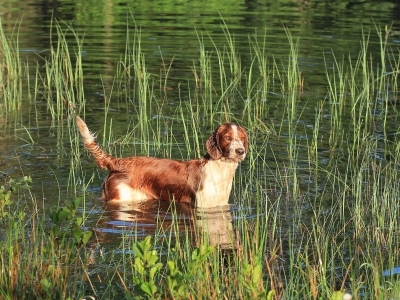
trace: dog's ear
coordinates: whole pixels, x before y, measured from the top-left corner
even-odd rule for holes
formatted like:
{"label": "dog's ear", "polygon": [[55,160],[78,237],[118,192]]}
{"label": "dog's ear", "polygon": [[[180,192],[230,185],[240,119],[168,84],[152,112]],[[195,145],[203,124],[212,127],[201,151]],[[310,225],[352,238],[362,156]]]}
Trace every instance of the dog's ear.
{"label": "dog's ear", "polygon": [[214,130],[214,131],[208,139],[206,143],[206,148],[208,153],[214,160],[219,159],[222,157],[222,152],[219,145],[219,137],[220,127]]}

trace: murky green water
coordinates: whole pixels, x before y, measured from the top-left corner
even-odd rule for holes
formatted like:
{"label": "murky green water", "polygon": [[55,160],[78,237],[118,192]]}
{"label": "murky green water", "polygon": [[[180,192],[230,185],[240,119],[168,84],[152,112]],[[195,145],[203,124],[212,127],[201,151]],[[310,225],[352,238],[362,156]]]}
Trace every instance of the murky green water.
{"label": "murky green water", "polygon": [[[218,47],[226,47],[226,37],[222,25],[224,21],[233,35],[242,61],[242,68],[246,71],[251,63],[251,55],[248,51],[250,37],[256,33],[260,37],[264,37],[270,63],[274,60],[283,66],[287,65],[290,48],[284,26],[288,28],[294,38],[299,38],[299,66],[305,81],[298,121],[305,129],[313,127],[317,105],[324,100],[327,93],[325,68],[333,65],[334,57],[341,59],[351,53],[356,60],[359,51],[362,32],[371,32],[370,50],[373,56],[379,49],[375,26],[392,26],[388,40],[395,52],[400,46],[400,3],[396,1],[349,2],[345,1],[222,1],[207,2],[201,1],[76,1],[47,2],[43,1],[4,2],[0,4],[2,25],[8,35],[18,32],[21,57],[29,61],[29,69],[34,70],[37,61],[41,63],[40,56],[45,56],[50,44],[50,35],[55,33],[53,18],[73,27],[83,41],[83,58],[87,120],[90,128],[95,131],[103,130],[102,123],[105,109],[105,98],[110,97],[118,64],[125,51],[128,31],[133,36],[136,26],[140,29],[142,50],[145,54],[148,72],[164,77],[165,66],[169,66],[167,88],[168,102],[164,110],[163,122],[172,126],[176,140],[183,144],[183,130],[172,121],[176,116],[176,102],[189,98],[189,90],[196,84],[192,69],[199,59],[199,38],[203,40],[208,51],[215,51],[210,37]],[[39,99],[34,103],[21,109],[22,118],[17,122],[0,115],[0,127],[3,132],[0,136],[0,177],[16,177],[29,174],[33,180],[33,190],[38,206],[55,207],[61,202],[74,196],[75,191],[69,188],[71,157],[70,142],[66,120],[52,121],[45,104]],[[89,177],[93,174],[94,178],[88,189],[86,200],[86,209],[89,213],[88,226],[94,228],[106,240],[115,239],[118,244],[120,231],[134,223],[139,223],[139,234],[153,234],[161,209],[165,227],[171,225],[171,215],[167,208],[152,207],[145,211],[139,209],[117,214],[105,213],[98,200],[102,179],[106,174],[97,172],[92,161],[88,159],[84,165]],[[111,100],[108,117],[113,120],[115,137],[122,136],[138,117],[132,107],[132,99],[127,99],[128,104]],[[284,120],[278,88],[272,86],[268,98],[263,100],[268,105],[262,120],[268,123]],[[287,155],[286,139],[276,140],[272,138],[270,142],[278,159]],[[233,104],[240,115],[247,97],[245,91],[238,91],[237,103]],[[272,174],[277,165],[270,163],[272,168],[259,175],[269,178],[271,190],[275,190]],[[397,118],[389,119],[386,128],[393,133],[397,131]],[[330,153],[321,149],[320,161],[328,163]],[[319,133],[328,135],[330,127],[322,121]],[[118,151],[124,156],[133,155],[132,146]],[[307,154],[299,150],[299,161],[307,165]],[[251,207],[241,208],[249,218],[254,217]],[[177,158],[185,158],[177,146],[173,155]],[[183,218],[192,222],[191,215],[182,210]],[[306,141],[312,134],[298,137]],[[307,178],[302,178],[301,184],[308,185]],[[232,211],[235,218],[237,209],[234,205]],[[72,33],[68,32],[72,44],[73,38]],[[243,163],[242,168],[248,168],[248,163]],[[171,122],[165,120],[170,114]]]}

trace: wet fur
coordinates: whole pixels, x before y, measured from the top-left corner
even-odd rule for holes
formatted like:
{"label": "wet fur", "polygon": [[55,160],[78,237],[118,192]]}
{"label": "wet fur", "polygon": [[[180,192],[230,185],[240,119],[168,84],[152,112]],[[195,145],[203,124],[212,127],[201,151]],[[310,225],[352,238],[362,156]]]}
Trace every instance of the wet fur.
{"label": "wet fur", "polygon": [[125,201],[138,202],[159,199],[169,201],[173,199],[178,202],[185,202],[200,207],[214,207],[228,204],[233,179],[238,163],[244,159],[248,151],[248,140],[246,131],[241,127],[232,123],[227,123],[219,126],[212,134],[206,142],[207,154],[201,158],[185,161],[140,156],[124,158],[116,158],[109,155],[96,143],[95,139],[82,119],[77,115],[76,122],[86,149],[90,151],[99,167],[109,169],[109,174],[103,185],[102,192],[102,198],[107,201]]}

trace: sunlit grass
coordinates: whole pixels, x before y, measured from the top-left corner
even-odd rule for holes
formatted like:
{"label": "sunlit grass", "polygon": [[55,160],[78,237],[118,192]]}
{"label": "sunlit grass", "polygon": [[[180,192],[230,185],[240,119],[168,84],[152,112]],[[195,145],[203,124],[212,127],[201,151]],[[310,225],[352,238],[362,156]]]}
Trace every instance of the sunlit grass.
{"label": "sunlit grass", "polygon": [[[10,204],[10,192],[4,188],[0,190],[1,222],[3,226],[0,261],[3,274],[12,274],[1,278],[0,299],[29,298],[26,291],[30,291],[33,298],[77,298],[82,296],[169,299],[253,299],[270,297],[274,299],[333,299],[334,293],[346,290],[356,299],[389,299],[399,292],[399,282],[390,271],[398,267],[399,255],[398,221],[399,177],[399,142],[397,135],[387,140],[387,122],[390,117],[397,118],[399,53],[390,51],[387,42],[387,29],[376,28],[381,51],[377,65],[369,50],[369,35],[362,34],[360,52],[343,58],[325,59],[327,96],[318,103],[308,127],[302,125],[304,104],[299,101],[303,95],[305,78],[298,65],[299,41],[286,31],[288,39],[287,60],[280,62],[268,56],[265,38],[255,34],[249,38],[250,65],[244,66],[235,44],[235,37],[223,23],[227,47],[222,47],[202,33],[198,32],[199,56],[191,68],[193,75],[187,82],[189,93],[175,100],[176,106],[172,109],[165,106],[169,67],[164,65],[161,75],[150,73],[141,45],[141,31],[137,28],[128,35],[126,49],[116,70],[115,80],[111,88],[104,87],[104,114],[97,117],[103,121],[98,140],[107,151],[117,156],[126,155],[125,148],[135,154],[184,159],[201,156],[204,152],[204,142],[215,126],[226,121],[235,121],[247,128],[250,138],[250,153],[238,169],[231,197],[233,209],[218,219],[226,219],[226,223],[218,224],[233,238],[229,252],[216,242],[213,230],[216,226],[210,214],[193,211],[183,233],[176,238],[174,233],[183,231],[178,217],[167,230],[160,225],[152,238],[143,239],[135,234],[135,228],[128,228],[121,236],[120,255],[99,256],[97,261],[109,266],[106,272],[96,275],[101,284],[93,284],[88,270],[89,250],[78,242],[86,243],[85,208],[80,216],[75,215],[77,207],[70,206],[65,213],[70,217],[60,220],[63,209],[44,216],[37,210],[27,216],[17,204],[19,211],[6,213]],[[91,184],[94,174],[80,163],[84,153],[71,115],[77,112],[82,115],[86,113],[81,53],[83,40],[66,24],[55,24],[56,37],[48,57],[42,55],[44,69],[37,68],[35,83],[30,84],[34,99],[42,98],[46,101],[49,115],[52,120],[68,118],[71,153],[71,169],[68,189],[77,195]],[[1,111],[8,115],[13,111],[18,114],[22,105],[20,91],[23,80],[12,75],[22,73],[17,41],[0,32],[2,52],[1,77],[5,83],[1,88],[5,101]],[[114,127],[120,117],[128,120],[128,111],[134,111],[133,124],[126,124],[126,134],[117,137]],[[268,112],[272,92],[282,111],[276,119],[269,119]],[[72,53],[67,34],[72,34],[75,47]],[[111,112],[112,107],[119,107],[119,115]],[[171,207],[173,216],[178,211]],[[34,200],[34,194],[25,199]]]}
{"label": "sunlit grass", "polygon": [[10,117],[16,117],[20,111],[22,103],[21,101],[22,97],[22,90],[23,64],[19,56],[19,42],[18,40],[19,24],[15,25],[13,32],[11,36],[6,36],[0,21],[0,37],[1,41],[0,46],[0,96],[3,100],[0,109],[6,113]]}
{"label": "sunlit grass", "polygon": [[[53,34],[54,28],[56,32],[56,41],[50,40],[50,46],[49,55],[42,57],[45,63],[45,70],[44,74],[40,69],[37,69],[36,77],[39,77],[42,84],[44,98],[47,102],[47,107],[52,119],[62,119],[67,115],[75,111],[76,106],[84,103],[83,73],[82,70],[82,46],[83,38],[80,38],[76,32],[69,26],[62,26],[56,23],[50,30],[50,38]],[[71,33],[75,40],[75,44],[72,48],[67,42],[67,35]]]}
{"label": "sunlit grass", "polygon": [[84,296],[85,288],[82,282],[87,274],[88,249],[84,247],[91,235],[91,231],[84,231],[79,228],[83,218],[76,215],[79,200],[73,202],[67,207],[61,208],[50,213],[51,224],[40,210],[26,211],[23,205],[19,205],[11,207],[11,203],[7,203],[5,199],[12,199],[10,190],[14,190],[16,200],[22,201],[31,197],[30,190],[31,177],[24,177],[19,180],[9,180],[0,191],[0,202],[2,206],[6,204],[8,208],[3,207],[0,222],[2,226],[0,248],[0,267],[3,275],[0,279],[0,299],[65,299],[79,295]]}

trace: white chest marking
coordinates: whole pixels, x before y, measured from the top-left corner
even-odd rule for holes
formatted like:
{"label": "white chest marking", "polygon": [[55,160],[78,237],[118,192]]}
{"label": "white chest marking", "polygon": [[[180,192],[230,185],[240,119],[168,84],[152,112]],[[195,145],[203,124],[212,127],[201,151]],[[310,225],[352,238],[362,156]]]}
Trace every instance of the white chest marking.
{"label": "white chest marking", "polygon": [[237,162],[222,160],[210,160],[205,166],[203,170],[202,179],[202,187],[196,194],[196,207],[204,208],[227,205],[232,187],[232,183],[234,174],[238,164]]}

